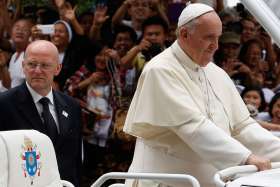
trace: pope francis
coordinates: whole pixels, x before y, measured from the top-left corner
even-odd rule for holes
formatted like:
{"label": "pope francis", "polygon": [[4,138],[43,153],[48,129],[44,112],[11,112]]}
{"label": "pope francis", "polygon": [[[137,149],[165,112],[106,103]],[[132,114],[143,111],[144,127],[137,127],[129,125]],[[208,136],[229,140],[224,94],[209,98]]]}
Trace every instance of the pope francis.
{"label": "pope francis", "polygon": [[[213,180],[215,171],[232,166],[247,164],[255,164],[260,170],[271,169],[271,161],[280,161],[280,140],[269,132],[261,127],[256,121],[251,118],[247,109],[229,76],[220,68],[210,61],[218,47],[218,39],[222,32],[222,24],[218,16],[212,8],[204,4],[194,3],[186,6],[178,19],[177,39],[171,46],[151,60],[145,67],[139,79],[137,89],[128,112],[124,128],[125,132],[137,137],[133,161],[128,172],[186,173],[196,177],[199,181],[202,187],[215,187]],[[186,184],[164,181],[126,181],[126,185],[130,187],[186,187]]]}

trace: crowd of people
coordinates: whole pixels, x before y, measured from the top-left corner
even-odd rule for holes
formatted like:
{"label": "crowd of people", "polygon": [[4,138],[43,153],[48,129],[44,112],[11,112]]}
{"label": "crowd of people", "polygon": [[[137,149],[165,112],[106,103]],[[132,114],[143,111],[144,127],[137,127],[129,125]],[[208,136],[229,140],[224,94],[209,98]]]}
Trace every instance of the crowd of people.
{"label": "crowd of people", "polygon": [[[178,18],[181,12],[185,7],[188,0],[131,0],[93,1],[86,11],[77,13],[78,7],[74,1],[60,0],[54,0],[43,6],[35,6],[34,11],[28,11],[28,7],[21,7],[20,1],[2,0],[0,4],[0,91],[3,93],[26,82],[26,76],[22,64],[25,57],[27,46],[34,41],[47,40],[56,46],[61,68],[59,74],[54,77],[52,88],[60,91],[72,97],[79,103],[82,110],[82,132],[84,153],[83,164],[83,183],[88,185],[101,175],[111,171],[127,171],[131,163],[135,145],[135,137],[126,134],[122,131],[130,103],[135,92],[140,75],[147,64],[154,57],[171,46],[176,39],[176,33]],[[202,1],[213,7],[221,19],[223,31],[219,39],[219,46],[214,55],[212,61],[226,72],[232,80],[249,110],[251,116],[255,119],[265,128],[271,131],[280,131],[280,50],[262,27],[250,13],[240,3],[233,7],[224,7],[222,0],[215,1]],[[48,26],[50,31],[46,31],[43,26]],[[193,0],[190,2],[201,2],[198,0]]]}

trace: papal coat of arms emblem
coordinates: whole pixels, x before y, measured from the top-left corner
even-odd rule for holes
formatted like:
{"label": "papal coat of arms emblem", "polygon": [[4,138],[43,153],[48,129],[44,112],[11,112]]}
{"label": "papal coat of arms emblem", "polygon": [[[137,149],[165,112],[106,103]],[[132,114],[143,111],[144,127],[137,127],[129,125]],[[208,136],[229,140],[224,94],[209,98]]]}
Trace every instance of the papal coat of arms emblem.
{"label": "papal coat of arms emblem", "polygon": [[38,176],[40,176],[40,170],[42,165],[40,161],[41,155],[40,151],[38,149],[37,145],[32,143],[31,139],[26,136],[24,138],[24,145],[22,145],[22,152],[20,156],[23,162],[22,164],[22,168],[24,173],[24,177],[29,177],[31,185],[33,185],[35,177]]}

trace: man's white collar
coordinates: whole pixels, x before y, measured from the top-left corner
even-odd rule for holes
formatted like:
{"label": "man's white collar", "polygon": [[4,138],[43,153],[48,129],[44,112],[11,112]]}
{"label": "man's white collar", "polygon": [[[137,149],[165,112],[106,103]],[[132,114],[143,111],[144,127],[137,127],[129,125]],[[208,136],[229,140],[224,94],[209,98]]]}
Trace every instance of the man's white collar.
{"label": "man's white collar", "polygon": [[50,101],[53,106],[54,104],[53,95],[52,91],[52,87],[49,93],[45,96],[43,96],[39,94],[26,82],[27,87],[32,97],[34,102],[36,103],[43,97],[47,97]]}

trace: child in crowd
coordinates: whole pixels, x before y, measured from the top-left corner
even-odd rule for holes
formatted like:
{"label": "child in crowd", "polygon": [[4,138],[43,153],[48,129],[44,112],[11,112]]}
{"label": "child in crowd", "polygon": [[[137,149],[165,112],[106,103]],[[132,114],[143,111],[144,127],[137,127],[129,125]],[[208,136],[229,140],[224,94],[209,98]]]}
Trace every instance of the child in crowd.
{"label": "child in crowd", "polygon": [[[266,113],[264,112],[266,108],[266,104],[264,96],[264,94],[261,88],[257,86],[249,86],[251,87],[247,87],[242,91],[241,96],[242,97],[250,112],[251,116],[258,120],[268,120],[268,118],[265,119],[265,115]],[[266,117],[268,117],[267,114]]]}
{"label": "child in crowd", "polygon": [[86,103],[84,104],[84,108],[94,114],[95,119],[91,120],[87,120],[83,126],[84,140],[85,157],[84,168],[86,173],[90,176],[98,176],[96,168],[98,168],[98,165],[102,163],[104,158],[104,154],[106,150],[107,143],[113,123],[113,112],[115,107],[116,99],[113,98],[118,94],[114,93],[118,90],[116,87],[116,83],[118,79],[117,77],[118,73],[116,69],[114,73],[112,70],[114,65],[108,63],[112,63],[117,62],[118,56],[116,51],[108,48],[107,46],[103,46],[101,51],[95,56],[95,71],[87,78],[79,83],[78,84],[76,89],[82,90],[86,90]]}
{"label": "child in crowd", "polygon": [[92,128],[92,132],[89,137],[86,138],[88,142],[103,147],[105,147],[108,136],[109,130],[112,123],[113,112],[112,93],[113,86],[112,85],[112,75],[108,69],[110,61],[112,62],[112,53],[116,53],[116,51],[110,49],[105,45],[102,50],[96,55],[95,60],[95,72],[92,73],[90,77],[79,83],[78,86],[80,89],[84,88],[87,90],[86,103],[88,109],[92,111],[96,114],[96,118],[93,125],[91,123]]}
{"label": "child in crowd", "polygon": [[276,125],[271,119],[269,115],[266,111],[267,111],[267,105],[265,101],[264,94],[261,88],[257,86],[249,86],[251,87],[247,87],[242,91],[241,96],[246,104],[251,115],[251,117],[252,117],[257,120],[262,127],[268,129],[266,130],[271,130],[275,131],[275,130],[279,131],[280,129],[280,125]]}
{"label": "child in crowd", "polygon": [[280,93],[278,93],[275,95],[274,96],[269,104],[269,114],[271,118],[271,122],[275,124],[279,125],[279,130],[280,128]]}

